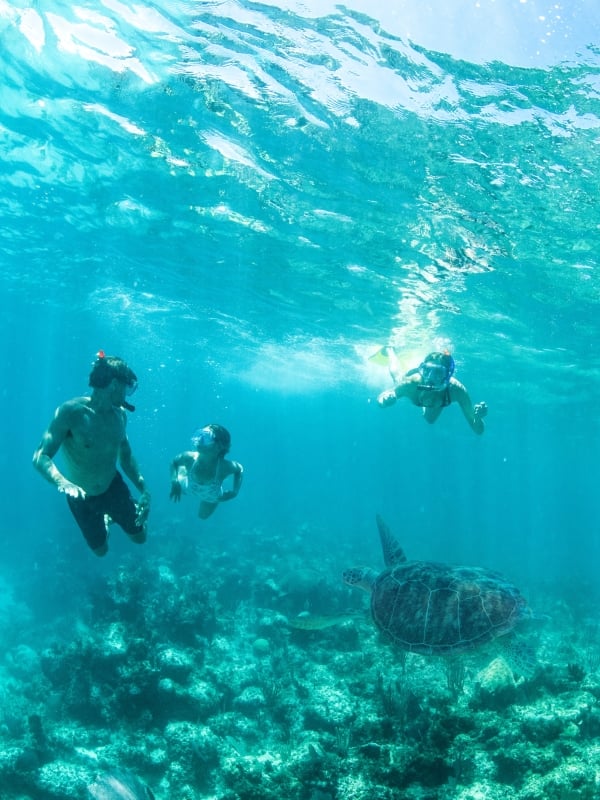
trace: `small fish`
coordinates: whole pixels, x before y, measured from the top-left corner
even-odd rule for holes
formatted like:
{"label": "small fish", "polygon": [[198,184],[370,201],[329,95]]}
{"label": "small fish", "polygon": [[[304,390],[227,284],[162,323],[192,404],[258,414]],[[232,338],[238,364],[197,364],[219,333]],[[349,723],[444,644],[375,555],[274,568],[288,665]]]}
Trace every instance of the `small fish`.
{"label": "small fish", "polygon": [[320,630],[344,623],[361,617],[365,615],[358,613],[350,613],[326,615],[316,615],[303,612],[294,618],[287,621],[291,627],[302,630]]}
{"label": "small fish", "polygon": [[133,774],[122,770],[116,770],[98,776],[95,782],[87,786],[88,800],[155,800],[153,792]]}

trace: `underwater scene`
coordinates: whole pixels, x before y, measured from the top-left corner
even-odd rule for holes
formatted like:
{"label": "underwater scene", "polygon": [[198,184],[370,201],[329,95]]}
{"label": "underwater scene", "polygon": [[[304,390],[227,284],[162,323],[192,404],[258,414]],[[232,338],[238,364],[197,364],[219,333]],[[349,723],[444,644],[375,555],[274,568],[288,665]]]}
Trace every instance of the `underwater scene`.
{"label": "underwater scene", "polygon": [[430,1],[333,0],[34,0],[0,0],[0,266],[4,441],[0,456],[3,550],[0,575],[0,800],[598,800],[600,796],[600,536],[598,504],[600,433],[600,208],[600,18],[593,0]]}

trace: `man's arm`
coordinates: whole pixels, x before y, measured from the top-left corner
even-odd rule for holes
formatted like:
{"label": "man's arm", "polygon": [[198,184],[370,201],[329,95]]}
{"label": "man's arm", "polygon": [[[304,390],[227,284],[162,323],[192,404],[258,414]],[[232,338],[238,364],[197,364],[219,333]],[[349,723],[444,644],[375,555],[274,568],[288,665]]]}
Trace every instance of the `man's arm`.
{"label": "man's arm", "polygon": [[126,435],[125,435],[121,443],[119,453],[119,462],[125,474],[140,493],[144,493],[146,490],[144,479],[139,469],[137,462],[132,453],[131,447]]}
{"label": "man's arm", "polygon": [[229,461],[229,474],[233,474],[233,485],[231,490],[224,491],[221,496],[220,500],[225,501],[230,500],[236,497],[241,487],[243,478],[243,467],[239,462],[233,461]]}
{"label": "man's arm", "polygon": [[53,460],[70,430],[70,423],[71,411],[68,404],[62,404],[57,410],[48,428],[44,433],[40,444],[33,454],[33,465],[46,480],[51,483],[61,492],[73,497],[85,497],[85,490],[68,480],[58,469]]}
{"label": "man's arm", "polygon": [[146,488],[144,479],[138,467],[137,462],[132,453],[131,446],[125,433],[121,443],[119,453],[119,461],[124,473],[138,490],[140,492],[140,496],[137,502],[137,510],[136,521],[138,525],[143,525],[147,519],[150,509],[150,494]]}
{"label": "man's arm", "polygon": [[466,388],[459,382],[452,378],[451,389],[453,397],[459,404],[465,418],[474,432],[479,435],[483,434],[485,428],[483,419],[487,414],[487,403],[481,402],[473,405]]}

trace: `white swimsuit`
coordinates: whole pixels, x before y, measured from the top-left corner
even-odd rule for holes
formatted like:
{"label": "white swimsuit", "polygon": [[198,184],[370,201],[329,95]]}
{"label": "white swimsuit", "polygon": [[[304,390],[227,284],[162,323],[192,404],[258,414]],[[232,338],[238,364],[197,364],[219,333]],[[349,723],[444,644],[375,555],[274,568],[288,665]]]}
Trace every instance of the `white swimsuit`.
{"label": "white swimsuit", "polygon": [[183,466],[178,469],[178,481],[185,493],[192,494],[200,498],[201,502],[213,504],[218,503],[222,495],[223,491],[221,484],[216,477],[205,483],[200,483],[193,479],[190,480],[187,469]]}
{"label": "white swimsuit", "polygon": [[200,498],[202,502],[214,504],[219,502],[223,492],[221,485],[215,480],[208,483],[202,484],[192,481],[189,487],[189,491],[196,496]]}

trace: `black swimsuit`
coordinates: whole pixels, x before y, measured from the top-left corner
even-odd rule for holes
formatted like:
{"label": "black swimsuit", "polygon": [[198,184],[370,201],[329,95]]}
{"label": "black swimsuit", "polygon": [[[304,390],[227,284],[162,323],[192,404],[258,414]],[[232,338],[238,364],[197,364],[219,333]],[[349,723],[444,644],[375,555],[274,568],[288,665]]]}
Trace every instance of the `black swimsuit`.
{"label": "black swimsuit", "polygon": [[[446,386],[442,396],[442,401],[441,405],[435,404],[437,405],[426,404],[421,401],[426,397],[431,397],[431,392],[435,391],[432,387],[422,386],[418,387],[419,394],[417,397],[417,405],[423,408],[444,408],[451,404],[450,391],[450,387]],[[423,393],[427,393],[424,396]]]}
{"label": "black swimsuit", "polygon": [[126,532],[129,536],[134,537],[144,533],[144,527],[136,522],[137,509],[128,488],[119,472],[116,472],[115,476],[107,490],[99,495],[88,495],[84,498],[67,496],[67,501],[73,515],[91,549],[96,551],[106,543],[108,536],[107,526],[104,518],[106,514]]}

